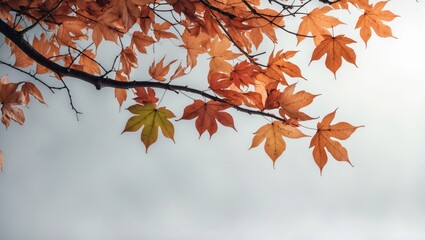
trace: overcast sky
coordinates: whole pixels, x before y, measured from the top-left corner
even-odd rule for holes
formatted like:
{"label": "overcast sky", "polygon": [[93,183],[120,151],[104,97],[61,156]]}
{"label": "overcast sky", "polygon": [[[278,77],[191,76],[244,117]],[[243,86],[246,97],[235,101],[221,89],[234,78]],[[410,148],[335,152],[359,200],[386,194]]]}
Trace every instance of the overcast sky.
{"label": "overcast sky", "polygon": [[[75,105],[84,113],[77,122],[69,106],[65,91],[53,95],[45,91],[46,106],[34,102],[24,111],[27,119],[24,126],[13,125],[7,130],[0,128],[0,147],[5,156],[4,172],[0,176],[0,239],[10,240],[57,239],[89,240],[122,239],[425,239],[425,69],[423,59],[425,52],[425,4],[411,0],[389,2],[387,7],[402,16],[390,24],[397,39],[379,39],[374,35],[366,50],[362,44],[357,45],[359,68],[345,64],[339,72],[337,81],[319,62],[314,62],[304,72],[309,81],[299,83],[311,92],[322,94],[307,112],[314,116],[328,113],[339,107],[335,121],[348,121],[355,125],[365,125],[343,143],[348,149],[353,166],[330,159],[321,176],[308,148],[309,139],[288,141],[287,151],[278,160],[275,169],[262,148],[248,150],[254,131],[267,122],[263,118],[232,112],[237,130],[219,127],[218,133],[209,140],[206,135],[199,139],[192,120],[176,122],[176,143],[162,137],[146,152],[138,134],[120,134],[130,114],[123,110],[119,111],[111,89],[99,91],[80,81],[69,81]],[[12,72],[2,68],[1,76]],[[179,118],[182,111],[175,111]],[[184,104],[191,103],[186,98]]]}

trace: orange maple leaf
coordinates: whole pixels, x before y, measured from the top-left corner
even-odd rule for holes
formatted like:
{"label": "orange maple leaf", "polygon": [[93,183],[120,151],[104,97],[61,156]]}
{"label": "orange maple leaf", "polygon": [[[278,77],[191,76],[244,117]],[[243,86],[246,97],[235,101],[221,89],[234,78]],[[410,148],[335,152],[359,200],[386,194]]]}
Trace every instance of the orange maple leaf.
{"label": "orange maple leaf", "polygon": [[334,37],[328,34],[323,36],[324,40],[317,46],[313,52],[312,57],[310,63],[315,60],[319,60],[324,54],[327,54],[325,64],[327,68],[333,72],[336,78],[336,71],[341,67],[342,63],[342,57],[348,62],[353,64],[357,67],[356,62],[355,64],[356,59],[356,55],[353,49],[347,46],[347,44],[355,43],[355,41],[343,35],[339,35]]}
{"label": "orange maple leaf", "polygon": [[246,87],[250,85],[254,85],[255,83],[255,76],[260,72],[261,68],[245,60],[245,61],[239,63],[235,65],[232,71],[231,71],[229,80],[232,81],[235,86],[239,88],[242,86]]}
{"label": "orange maple leaf", "polygon": [[346,161],[351,164],[349,160],[348,153],[346,149],[339,142],[332,139],[335,138],[341,140],[345,140],[358,128],[364,126],[353,126],[346,122],[340,122],[333,125],[330,125],[336,114],[336,109],[335,111],[325,116],[321,122],[317,123],[317,131],[311,140],[310,144],[310,148],[313,147],[313,157],[315,161],[321,172],[326,164],[328,158],[325,149],[332,155],[335,160],[340,161]]}
{"label": "orange maple leaf", "polygon": [[[49,56],[49,51],[51,40],[46,38],[44,33],[43,32],[40,36],[40,39],[36,37],[34,37],[32,46],[41,54],[45,56]],[[36,68],[36,73],[39,74],[43,74],[49,72],[49,69],[37,63]]]}
{"label": "orange maple leaf", "polygon": [[383,21],[391,21],[398,16],[390,11],[382,11],[388,1],[381,1],[372,6],[369,10],[365,10],[364,14],[360,16],[357,23],[355,29],[360,28],[360,35],[366,45],[372,34],[371,27],[377,35],[381,37],[393,37],[391,28],[383,23]]}
{"label": "orange maple leaf", "polygon": [[173,80],[177,78],[181,77],[187,74],[186,72],[185,72],[188,67],[182,67],[181,62],[178,67],[176,69],[174,73],[170,78],[170,80]]}
{"label": "orange maple leaf", "polygon": [[57,31],[56,35],[61,43],[62,43],[69,46],[76,47],[75,41],[76,42],[79,40],[83,39],[87,40],[87,35],[83,30],[87,29],[87,25],[85,22],[78,20],[68,20],[70,21],[65,21],[61,23]]}
{"label": "orange maple leaf", "polygon": [[287,124],[280,121],[275,121],[265,125],[260,128],[254,133],[255,135],[252,141],[250,149],[258,146],[262,142],[266,139],[264,146],[265,151],[272,161],[274,166],[275,162],[280,155],[284,152],[286,148],[286,144],[284,140],[283,141],[283,136],[290,138],[299,138],[307,136],[297,128],[293,126]]}
{"label": "orange maple leaf", "polygon": [[159,100],[155,95],[155,90],[149,87],[147,88],[141,87],[137,87],[135,88],[136,92],[135,93],[136,97],[132,99],[134,99],[137,102],[143,105],[151,104],[155,105],[158,101]]}
{"label": "orange maple leaf", "polygon": [[336,9],[349,9],[348,4],[349,3],[356,7],[360,9],[368,9],[370,8],[369,1],[367,0],[341,0],[331,4],[332,7]]}
{"label": "orange maple leaf", "polygon": [[147,53],[146,47],[156,42],[155,41],[152,37],[151,37],[139,31],[135,31],[132,36],[131,40],[131,44],[132,46],[135,45],[138,51],[142,53]]}
{"label": "orange maple leaf", "polygon": [[10,46],[11,50],[11,56],[14,55],[15,57],[15,61],[14,66],[23,68],[28,67],[34,64],[35,62],[32,58],[28,57],[22,50],[11,41],[7,38],[6,38],[5,42]]}
{"label": "orange maple leaf", "polygon": [[104,15],[112,21],[113,20],[115,24],[121,28],[125,31],[129,31],[133,26],[136,22],[137,20],[140,16],[140,9],[136,3],[134,2],[136,1],[128,0],[112,0],[110,4],[111,8],[108,9],[104,14]]}
{"label": "orange maple leaf", "polygon": [[1,78],[0,85],[0,102],[2,106],[1,110],[2,112],[2,116],[1,120],[3,124],[9,128],[11,120],[15,121],[21,125],[23,125],[25,121],[25,117],[23,112],[21,109],[14,107],[17,105],[26,105],[25,98],[25,94],[21,91],[16,91],[20,83],[9,83],[7,77],[5,76]]}
{"label": "orange maple leaf", "polygon": [[172,60],[171,62],[164,66],[164,62],[165,56],[164,58],[160,60],[161,61],[157,63],[153,62],[150,67],[149,69],[149,73],[152,78],[159,81],[163,81],[166,80],[165,77],[165,75],[167,75],[170,69],[170,65],[172,65],[177,60]]}
{"label": "orange maple leaf", "polygon": [[136,67],[137,67],[138,63],[138,59],[135,53],[130,47],[126,47],[121,53],[120,56],[120,60],[122,64],[122,70],[128,77],[130,73],[131,72],[131,68]]}
{"label": "orange maple leaf", "polygon": [[108,41],[117,42],[118,36],[119,36],[116,30],[109,24],[102,22],[103,16],[102,18],[103,14],[93,26],[92,39],[97,49],[103,38],[104,39]]}
{"label": "orange maple leaf", "polygon": [[[127,99],[127,91],[126,89],[122,89],[116,88],[114,89],[115,97],[116,97],[120,107],[121,107],[123,102]],[[126,76],[124,76],[122,71],[121,70],[116,72],[115,80],[123,82],[127,82],[128,80]]]}
{"label": "orange maple leaf", "polygon": [[100,74],[101,71],[100,70],[99,64],[95,61],[95,54],[91,51],[93,50],[84,50],[80,56],[79,64],[80,64],[85,72],[92,74]]}
{"label": "orange maple leaf", "polygon": [[[1,119],[2,123],[6,126],[6,128],[10,126],[11,120],[23,125],[25,121],[25,117],[23,111],[15,106],[27,106],[30,100],[29,95],[33,96],[40,102],[44,104],[45,103],[41,93],[36,87],[35,85],[29,82],[9,83],[7,76],[3,76],[0,80],[0,100],[2,115]],[[20,91],[16,89],[22,84],[23,84]]]}
{"label": "orange maple leaf", "polygon": [[[284,85],[289,85],[284,74],[294,78],[296,77],[306,79],[302,75],[300,68],[295,64],[287,60],[294,56],[298,51],[291,51],[283,52],[283,50],[279,50],[275,56],[273,51],[269,57],[267,68],[260,73],[261,74],[256,75],[256,79],[260,82],[265,86],[270,83],[278,82]],[[257,84],[257,87],[262,84]]]}
{"label": "orange maple leaf", "polygon": [[277,101],[279,102],[280,106],[279,112],[281,116],[285,118],[285,119],[290,118],[299,119],[303,121],[308,120],[315,119],[300,111],[300,109],[312,103],[312,102],[317,95],[312,94],[307,92],[303,90],[298,92],[294,94],[295,86],[297,84],[291,84],[285,88],[283,92],[280,96]]}
{"label": "orange maple leaf", "polygon": [[331,33],[326,29],[332,28],[343,23],[335,17],[324,15],[328,12],[333,9],[329,5],[321,8],[316,8],[311,12],[306,15],[307,16],[302,17],[302,21],[299,26],[297,38],[298,43],[299,43],[306,38],[304,37],[310,33],[313,35],[314,42],[316,46],[320,44],[324,38],[324,35],[328,35]]}
{"label": "orange maple leaf", "polygon": [[225,61],[227,60],[231,60],[237,58],[237,57],[243,55],[241,54],[235,53],[227,49],[231,47],[231,45],[230,41],[226,38],[220,39],[217,37],[211,42],[210,50],[208,52],[211,57],[211,60],[209,65],[210,67],[210,71],[217,72],[223,72],[227,73],[231,72],[233,68],[231,64]]}
{"label": "orange maple leaf", "polygon": [[197,58],[199,54],[202,54],[206,52],[206,50],[203,44],[201,43],[207,40],[208,35],[204,34],[200,34],[195,36],[191,35],[189,31],[185,30],[182,35],[182,39],[183,45],[179,46],[187,49],[187,57],[186,59],[187,65],[193,68],[196,66],[197,62]]}
{"label": "orange maple leaf", "polygon": [[230,107],[228,104],[223,103],[211,100],[206,102],[199,100],[194,100],[194,103],[185,107],[183,115],[181,119],[189,120],[190,119],[197,118],[195,122],[196,128],[201,136],[205,131],[209,131],[210,137],[218,130],[217,121],[223,125],[235,129],[233,119],[231,115],[222,111]]}
{"label": "orange maple leaf", "polygon": [[153,29],[156,40],[158,41],[162,38],[173,38],[177,39],[177,37],[175,34],[165,30],[168,30],[171,26],[171,24],[167,22],[163,22],[165,23],[159,24],[157,23],[153,24]]}
{"label": "orange maple leaf", "polygon": [[25,104],[23,105],[27,105],[29,103],[30,99],[29,100],[29,95],[31,95],[39,101],[40,103],[45,104],[45,102],[42,95],[40,91],[33,83],[29,82],[24,82],[24,83],[21,89],[25,97]]}

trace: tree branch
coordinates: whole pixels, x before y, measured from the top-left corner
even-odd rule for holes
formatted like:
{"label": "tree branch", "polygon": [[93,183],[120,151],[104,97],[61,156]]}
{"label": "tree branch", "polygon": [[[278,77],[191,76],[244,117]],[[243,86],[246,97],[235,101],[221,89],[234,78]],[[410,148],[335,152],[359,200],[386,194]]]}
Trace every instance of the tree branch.
{"label": "tree branch", "polygon": [[95,86],[97,90],[99,90],[105,87],[109,87],[123,89],[129,89],[139,87],[148,87],[176,91],[180,91],[192,93],[199,95],[212,100],[228,104],[233,108],[239,111],[253,115],[258,115],[268,117],[285,122],[285,119],[271,113],[255,110],[248,109],[231,103],[226,100],[200,90],[181,85],[175,85],[167,83],[144,81],[135,81],[123,82],[114,80],[105,76],[96,76],[83,71],[62,66],[50,60],[45,57],[32,47],[30,43],[26,41],[20,33],[12,28],[4,22],[0,20],[0,32],[3,34],[21,49],[26,54],[40,64],[62,77],[63,76],[71,77],[82,80]]}

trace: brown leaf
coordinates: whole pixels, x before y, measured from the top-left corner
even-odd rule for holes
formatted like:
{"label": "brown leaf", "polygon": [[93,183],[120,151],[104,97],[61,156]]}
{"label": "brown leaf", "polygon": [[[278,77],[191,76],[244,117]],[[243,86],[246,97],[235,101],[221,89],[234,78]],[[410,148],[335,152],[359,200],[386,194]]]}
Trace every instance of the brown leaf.
{"label": "brown leaf", "polygon": [[137,87],[135,88],[136,92],[135,93],[136,97],[132,99],[134,99],[137,102],[143,105],[151,104],[154,105],[158,102],[159,99],[155,96],[155,90],[149,87],[148,88],[142,87]]}
{"label": "brown leaf", "polygon": [[208,131],[211,137],[218,129],[217,125],[217,121],[223,125],[229,127],[231,127],[236,130],[234,126],[233,119],[230,114],[222,111],[230,107],[230,105],[224,103],[213,101],[204,102],[200,100],[194,100],[194,103],[190,105],[185,107],[183,115],[181,118],[182,119],[190,120],[189,119],[197,118],[195,124],[196,128],[201,136],[203,132]]}

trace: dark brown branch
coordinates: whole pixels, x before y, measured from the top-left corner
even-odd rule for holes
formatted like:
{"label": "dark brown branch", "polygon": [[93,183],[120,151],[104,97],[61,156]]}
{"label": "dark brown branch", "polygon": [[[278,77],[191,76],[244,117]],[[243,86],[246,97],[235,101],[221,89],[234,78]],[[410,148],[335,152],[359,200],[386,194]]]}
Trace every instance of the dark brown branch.
{"label": "dark brown branch", "polygon": [[285,122],[286,120],[271,113],[244,108],[230,103],[226,100],[200,90],[181,85],[174,85],[166,83],[146,81],[133,81],[125,82],[117,81],[107,77],[97,76],[78,70],[62,66],[46,58],[36,50],[15,30],[2,21],[0,21],[0,32],[3,34],[21,49],[26,54],[37,62],[62,77],[63,76],[71,77],[82,80],[95,86],[99,90],[105,87],[109,87],[123,89],[129,89],[139,87],[150,87],[160,89],[193,93],[215,101],[225,103],[237,110],[252,115],[258,115],[273,118]]}
{"label": "dark brown branch", "polygon": [[223,10],[212,5],[207,1],[203,0],[200,0],[199,2],[206,6],[206,7],[219,13],[230,18],[231,19],[233,19],[237,17],[234,14],[224,11]]}

